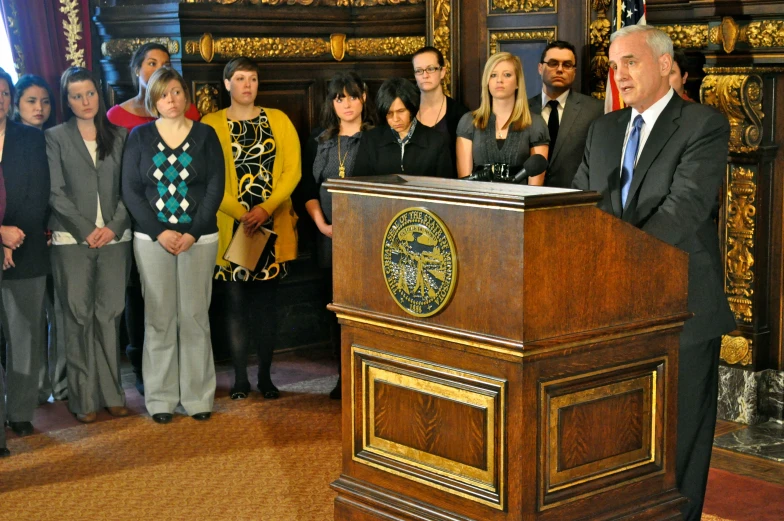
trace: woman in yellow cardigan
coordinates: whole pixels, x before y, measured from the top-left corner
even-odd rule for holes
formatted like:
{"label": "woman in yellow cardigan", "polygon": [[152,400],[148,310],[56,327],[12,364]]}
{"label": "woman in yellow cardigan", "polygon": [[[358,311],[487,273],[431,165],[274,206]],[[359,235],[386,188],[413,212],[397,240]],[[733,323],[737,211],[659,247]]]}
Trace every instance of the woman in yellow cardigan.
{"label": "woman in yellow cardigan", "polygon": [[[257,95],[259,70],[257,65],[247,58],[237,58],[228,62],[224,69],[224,83],[231,99],[230,108],[204,116],[202,122],[215,128],[223,150],[225,165],[225,192],[218,214],[219,246],[214,275],[217,284],[223,285],[228,342],[235,371],[235,381],[231,391],[232,399],[245,399],[251,390],[247,374],[247,356],[250,348],[255,347],[259,358],[258,389],[266,399],[279,398],[279,392],[271,380],[270,371],[277,331],[276,300],[278,281],[285,273],[285,262],[295,259],[297,254],[296,216],[289,197],[301,178],[300,144],[296,130],[286,115],[279,110],[259,107],[254,104]],[[223,256],[234,234],[241,226],[244,233],[251,235],[261,227],[274,231],[277,235],[274,247],[266,249],[253,271],[224,260]]]}

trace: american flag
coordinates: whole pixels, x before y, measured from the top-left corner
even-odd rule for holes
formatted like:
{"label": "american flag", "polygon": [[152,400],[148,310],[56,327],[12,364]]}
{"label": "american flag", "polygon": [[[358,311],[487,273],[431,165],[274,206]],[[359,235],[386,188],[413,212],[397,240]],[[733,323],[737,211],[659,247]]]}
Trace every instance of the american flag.
{"label": "american flag", "polygon": [[[613,0],[612,5],[612,17],[611,34],[616,31],[628,25],[646,24],[646,15],[645,17],[646,4],[646,0]],[[605,104],[605,113],[607,113],[624,107],[623,101],[620,97],[614,78],[612,71],[609,71],[606,91]]]}

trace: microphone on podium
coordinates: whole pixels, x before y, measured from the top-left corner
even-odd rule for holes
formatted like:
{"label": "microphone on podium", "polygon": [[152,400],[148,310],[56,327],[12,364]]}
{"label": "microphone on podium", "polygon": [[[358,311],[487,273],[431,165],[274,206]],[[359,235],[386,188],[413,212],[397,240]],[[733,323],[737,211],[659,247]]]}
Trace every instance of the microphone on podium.
{"label": "microphone on podium", "polygon": [[543,156],[539,154],[534,154],[525,161],[523,167],[514,177],[511,182],[514,184],[518,184],[530,177],[539,175],[545,171],[548,165],[547,159]]}

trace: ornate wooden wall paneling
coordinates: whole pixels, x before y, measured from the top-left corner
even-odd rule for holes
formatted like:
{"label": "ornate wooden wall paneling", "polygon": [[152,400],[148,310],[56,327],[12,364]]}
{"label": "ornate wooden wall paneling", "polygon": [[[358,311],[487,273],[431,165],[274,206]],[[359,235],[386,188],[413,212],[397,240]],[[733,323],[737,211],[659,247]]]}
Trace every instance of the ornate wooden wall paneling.
{"label": "ornate wooden wall paneling", "polygon": [[478,106],[481,90],[480,82],[483,68],[489,55],[501,51],[508,51],[519,56],[523,62],[527,90],[529,95],[540,90],[541,80],[537,70],[540,54],[547,42],[554,39],[564,39],[574,44],[578,50],[578,63],[582,72],[576,79],[574,88],[579,91],[586,91],[589,71],[588,26],[589,2],[557,0],[481,0],[476,2],[462,2],[460,46],[461,50],[461,85],[466,103],[472,107]]}

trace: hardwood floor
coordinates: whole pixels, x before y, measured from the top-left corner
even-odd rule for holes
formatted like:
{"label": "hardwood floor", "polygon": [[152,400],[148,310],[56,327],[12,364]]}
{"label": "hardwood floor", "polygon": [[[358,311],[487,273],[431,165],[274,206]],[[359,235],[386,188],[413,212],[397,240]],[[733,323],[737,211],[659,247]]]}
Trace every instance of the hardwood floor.
{"label": "hardwood floor", "polygon": [[[777,484],[784,485],[784,463],[780,463],[765,458],[748,455],[720,448],[714,447],[711,462],[711,467]],[[719,420],[716,427],[716,437],[747,428],[747,425]]]}

